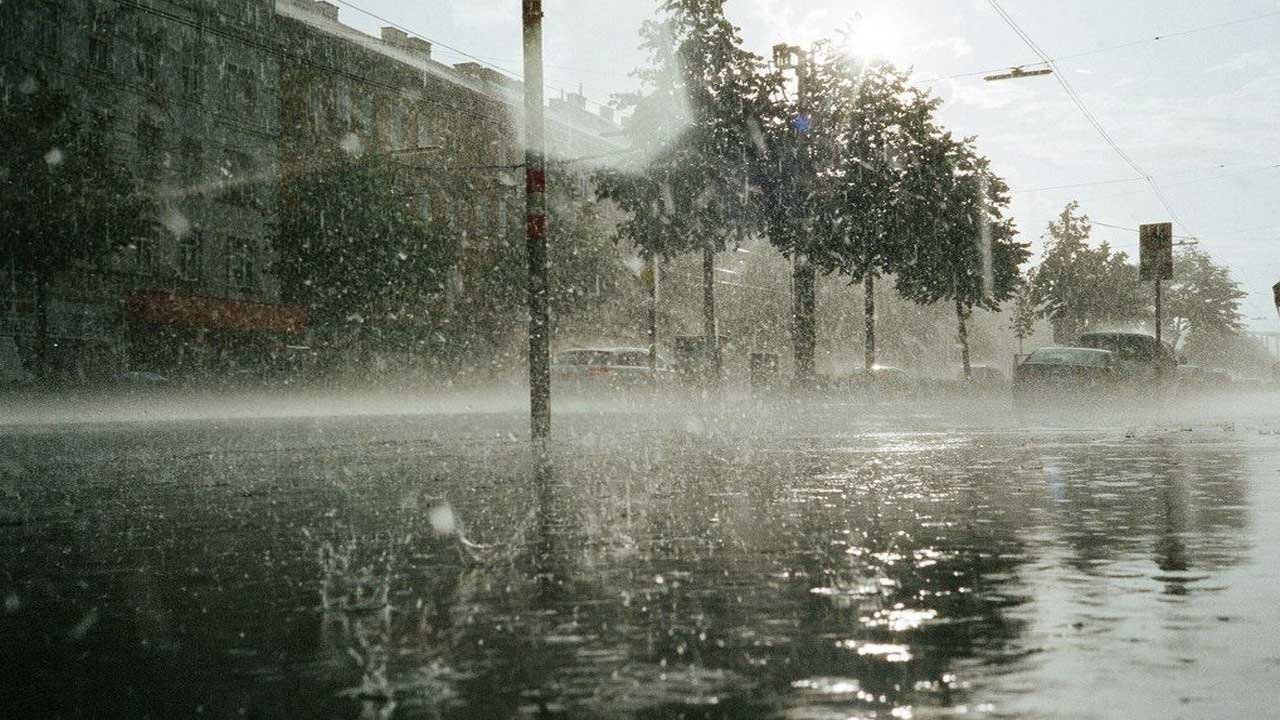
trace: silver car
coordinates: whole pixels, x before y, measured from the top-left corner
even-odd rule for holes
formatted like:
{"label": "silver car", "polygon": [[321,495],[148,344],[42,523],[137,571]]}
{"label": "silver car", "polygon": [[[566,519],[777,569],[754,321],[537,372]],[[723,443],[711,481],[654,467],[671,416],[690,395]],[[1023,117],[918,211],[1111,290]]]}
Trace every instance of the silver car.
{"label": "silver car", "polygon": [[554,356],[551,367],[552,381],[558,385],[576,389],[616,388],[669,384],[673,376],[673,371],[668,361],[659,356],[655,370],[649,370],[649,349],[641,347],[586,347],[563,350]]}

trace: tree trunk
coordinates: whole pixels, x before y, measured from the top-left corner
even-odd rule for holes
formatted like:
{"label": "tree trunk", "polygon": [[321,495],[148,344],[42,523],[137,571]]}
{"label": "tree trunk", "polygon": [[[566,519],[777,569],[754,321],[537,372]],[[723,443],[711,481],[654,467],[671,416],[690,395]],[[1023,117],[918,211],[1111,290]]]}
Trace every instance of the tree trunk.
{"label": "tree trunk", "polygon": [[715,253],[710,245],[705,245],[703,252],[703,298],[704,364],[708,385],[713,387],[719,384],[721,369],[719,341],[716,325],[716,315],[714,285],[715,281],[714,272]]}
{"label": "tree trunk", "polygon": [[970,357],[966,321],[967,313],[960,299],[955,299],[955,307],[958,325],[958,335],[961,348],[961,354],[964,380],[968,382],[972,380]]}
{"label": "tree trunk", "polygon": [[35,273],[35,316],[36,345],[35,359],[36,377],[42,384],[50,380],[49,359],[49,332],[47,286],[45,275],[41,273]]}
{"label": "tree trunk", "polygon": [[876,342],[875,279],[874,273],[868,271],[864,279],[864,369],[869,374],[877,361]]}
{"label": "tree trunk", "polygon": [[656,380],[658,335],[657,327],[658,279],[658,265],[655,254],[650,255],[647,259],[648,287],[646,288],[648,296],[647,329],[648,345],[648,360],[651,380]]}
{"label": "tree trunk", "polygon": [[816,346],[815,307],[816,274],[806,255],[796,253],[793,257],[792,279],[793,291],[793,342],[795,361],[795,385],[800,388],[812,388],[815,378],[815,350]]}

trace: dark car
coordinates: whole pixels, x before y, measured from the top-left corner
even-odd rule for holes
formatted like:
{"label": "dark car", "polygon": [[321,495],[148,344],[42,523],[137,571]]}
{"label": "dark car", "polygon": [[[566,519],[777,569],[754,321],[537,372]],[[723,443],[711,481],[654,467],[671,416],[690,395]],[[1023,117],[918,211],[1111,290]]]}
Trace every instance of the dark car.
{"label": "dark car", "polygon": [[1041,396],[1078,395],[1082,397],[1088,397],[1114,387],[1119,375],[1119,363],[1114,352],[1090,348],[1068,347],[1049,347],[1035,350],[1014,368],[1013,385],[1015,396],[1022,399]]}
{"label": "dark car", "polygon": [[1171,377],[1177,365],[1177,359],[1174,352],[1167,344],[1157,341],[1153,335],[1137,332],[1086,332],[1079,337],[1078,346],[1110,351],[1114,353],[1119,364],[1118,370],[1132,380],[1143,380],[1152,379],[1162,373],[1167,377]]}

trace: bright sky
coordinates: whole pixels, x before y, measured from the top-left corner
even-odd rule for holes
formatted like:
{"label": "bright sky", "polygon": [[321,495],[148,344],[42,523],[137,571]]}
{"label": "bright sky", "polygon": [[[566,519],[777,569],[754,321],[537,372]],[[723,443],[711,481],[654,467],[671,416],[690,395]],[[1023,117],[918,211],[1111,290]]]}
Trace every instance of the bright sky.
{"label": "bright sky", "polygon": [[[1001,0],[1001,6],[1049,57],[1116,145],[1158,186],[1179,220],[1174,232],[1199,238],[1202,249],[1230,267],[1249,293],[1244,309],[1251,329],[1280,331],[1270,289],[1280,275],[1280,79],[1280,3],[1276,0],[1072,0],[1050,4],[1039,0]],[[941,78],[928,84],[945,101],[942,122],[960,134],[972,134],[1014,190],[1013,215],[1038,254],[1043,229],[1070,199],[1078,199],[1093,221],[1128,227],[1174,219],[1139,173],[1105,142],[1052,76],[993,82],[957,75],[1033,63],[1039,59],[985,0],[728,0],[727,9],[751,49],[767,57],[775,42],[802,44],[844,31],[859,51],[879,52],[900,66],[913,68],[919,81]],[[582,87],[590,100],[601,103],[634,84],[627,74],[643,60],[636,31],[657,5],[653,0],[545,0],[545,57],[549,95]],[[344,22],[374,33],[382,23],[360,11],[375,13],[435,41],[435,58],[450,63],[469,59],[442,46],[447,45],[518,75],[522,56],[519,0],[336,0]],[[1137,233],[1096,225],[1094,237],[1137,256]]]}

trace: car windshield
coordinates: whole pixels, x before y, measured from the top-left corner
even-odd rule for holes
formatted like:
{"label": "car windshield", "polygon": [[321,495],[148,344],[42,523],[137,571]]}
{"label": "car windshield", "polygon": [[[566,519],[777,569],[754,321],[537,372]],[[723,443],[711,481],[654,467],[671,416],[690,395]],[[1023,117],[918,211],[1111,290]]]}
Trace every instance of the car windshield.
{"label": "car windshield", "polygon": [[1080,344],[1085,347],[1113,351],[1121,360],[1133,360],[1151,362],[1160,359],[1164,359],[1170,354],[1166,349],[1162,352],[1154,337],[1149,335],[1132,333],[1088,333],[1080,337]]}
{"label": "car windshield", "polygon": [[1044,348],[1034,351],[1024,362],[1028,364],[1041,365],[1064,365],[1098,367],[1105,367],[1109,365],[1111,356],[1109,352],[1090,349],[1064,348]]}

